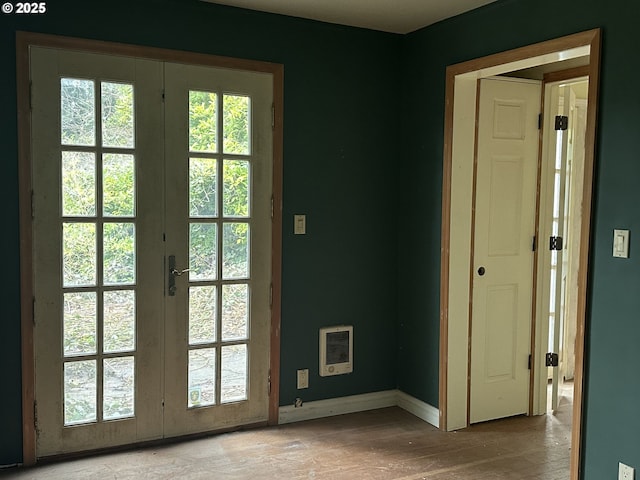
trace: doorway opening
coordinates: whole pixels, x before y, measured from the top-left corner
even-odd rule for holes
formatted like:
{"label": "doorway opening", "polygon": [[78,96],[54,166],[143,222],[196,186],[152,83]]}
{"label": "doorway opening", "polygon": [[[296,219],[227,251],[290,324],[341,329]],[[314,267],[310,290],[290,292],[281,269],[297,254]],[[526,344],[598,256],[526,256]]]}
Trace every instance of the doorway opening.
{"label": "doorway opening", "polygon": [[[589,78],[584,160],[584,173],[582,195],[582,220],[579,234],[578,269],[576,295],[576,325],[573,418],[571,460],[571,479],[578,479],[579,470],[582,405],[583,356],[592,190],[594,160],[600,45],[600,30],[596,29],[451,66],[447,70],[443,180],[441,282],[440,388],[439,404],[441,429],[450,431],[468,426],[468,383],[471,258],[469,254],[472,235],[473,158],[476,141],[475,107],[477,99],[477,83],[479,79],[543,65],[551,65],[575,59],[584,59]],[[529,414],[536,412],[533,403],[539,396],[540,361],[539,353],[540,343],[537,333],[533,336],[536,348],[532,350],[532,381]]]}

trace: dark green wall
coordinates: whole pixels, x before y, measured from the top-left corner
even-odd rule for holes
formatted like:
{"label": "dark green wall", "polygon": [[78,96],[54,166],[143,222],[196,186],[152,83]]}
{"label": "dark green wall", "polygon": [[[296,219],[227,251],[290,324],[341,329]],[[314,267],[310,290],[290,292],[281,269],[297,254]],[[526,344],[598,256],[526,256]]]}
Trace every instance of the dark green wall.
{"label": "dark green wall", "polygon": [[[640,414],[636,406],[640,393],[640,255],[636,254],[635,228],[640,228],[640,134],[640,91],[634,86],[640,67],[633,54],[640,43],[640,6],[634,2],[591,0],[504,0],[403,37],[215,6],[190,0],[145,0],[92,3],[90,15],[84,1],[59,0],[41,17],[0,16],[0,87],[3,102],[0,133],[4,187],[0,189],[8,228],[2,238],[6,278],[17,279],[5,285],[0,344],[0,374],[3,378],[0,399],[0,465],[21,461],[17,179],[15,104],[15,30],[37,31],[280,62],[285,65],[285,99],[283,291],[281,404],[290,404],[295,396],[295,369],[311,367],[311,388],[302,395],[307,401],[399,387],[433,406],[438,404],[439,264],[445,66],[450,64],[597,27],[603,27],[602,69],[587,339],[584,444],[584,480],[615,479],[618,460],[640,468]],[[355,374],[322,380],[317,375],[317,328],[338,322],[355,324]],[[612,229],[631,228],[631,259],[625,260],[611,258]],[[293,213],[308,214],[308,236],[296,238],[291,234]],[[398,364],[392,359],[397,334]]]}
{"label": "dark green wall", "polygon": [[[37,16],[0,15],[0,89],[2,100],[0,137],[3,184],[0,193],[5,210],[5,233],[1,237],[5,278],[0,336],[0,465],[21,462],[21,412],[19,302],[17,145],[15,59],[15,30],[22,30],[193,51],[282,63],[285,67],[284,188],[281,404],[292,404],[299,393],[307,401],[396,388],[395,369],[396,266],[394,205],[395,167],[399,159],[399,130],[393,122],[398,108],[389,98],[399,90],[400,36],[230,8],[192,0],[115,0],[107,2],[56,0],[47,2],[48,13]],[[354,374],[325,379],[318,376],[318,328],[338,324],[354,324]],[[310,368],[310,389],[299,392],[294,388],[297,368]],[[307,214],[307,236],[293,236],[293,213]]]}
{"label": "dark green wall", "polygon": [[[640,69],[635,53],[640,43],[640,4],[634,2],[591,0],[568,0],[560,3],[549,0],[505,0],[413,33],[404,38],[405,122],[403,128],[408,134],[408,152],[399,174],[403,183],[399,223],[399,277],[403,282],[399,291],[399,361],[398,382],[401,389],[435,405],[438,400],[438,353],[439,250],[445,75],[447,65],[598,27],[603,27],[602,73],[596,159],[595,204],[593,225],[586,361],[586,396],[583,455],[584,480],[617,479],[617,462],[622,461],[640,469],[640,412],[638,408],[640,392],[640,246],[637,241],[640,224],[640,92],[635,86]],[[631,259],[611,258],[613,228],[631,229]]]}

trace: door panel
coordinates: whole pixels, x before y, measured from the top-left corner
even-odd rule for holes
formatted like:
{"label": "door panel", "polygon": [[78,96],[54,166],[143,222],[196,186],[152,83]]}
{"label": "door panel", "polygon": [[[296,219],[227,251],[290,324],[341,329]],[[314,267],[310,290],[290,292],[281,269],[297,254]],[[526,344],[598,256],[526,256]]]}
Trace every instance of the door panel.
{"label": "door panel", "polygon": [[538,83],[483,78],[480,83],[475,209],[473,296],[471,330],[470,419],[472,423],[528,412],[530,332],[531,321],[533,264],[532,240],[535,232],[535,206],[538,138],[537,122],[541,88]]}
{"label": "door panel", "polygon": [[[38,431],[37,455],[42,456],[158,438],[162,435],[161,370],[147,366],[161,364],[160,350],[162,309],[161,301],[147,301],[162,290],[162,266],[152,253],[161,250],[162,214],[153,208],[161,192],[162,169],[146,168],[142,152],[162,158],[162,151],[137,128],[142,116],[151,131],[161,126],[161,101],[146,92],[161,89],[161,66],[154,62],[35,48],[30,52],[33,87],[32,129],[34,221],[36,391]],[[143,82],[150,90],[137,88]]]}
{"label": "door panel", "polygon": [[167,368],[165,435],[170,436],[263,421],[268,417],[268,387],[270,312],[269,302],[271,233],[271,121],[272,89],[270,75],[183,65],[169,64],[165,66],[166,78],[165,94],[167,115],[178,121],[165,131],[167,166],[166,206],[167,212],[166,247],[168,255],[174,255],[179,269],[190,269],[177,278],[175,295],[167,297],[167,325],[165,345]]}
{"label": "door panel", "polygon": [[490,202],[489,207],[487,256],[492,257],[513,257],[519,255],[521,245],[522,205],[523,168],[523,158],[514,156],[493,156],[489,159],[490,163]]}
{"label": "door panel", "polygon": [[[34,211],[34,264],[37,431],[38,457],[107,447],[267,420],[270,312],[272,137],[271,125],[272,77],[268,74],[169,64],[157,61],[38,48],[31,49],[33,93],[32,132]],[[219,101],[214,105],[189,101],[189,91],[215,93]],[[213,118],[206,118],[207,107],[220,108]]]}
{"label": "door panel", "polygon": [[498,285],[487,288],[486,327],[487,331],[485,349],[484,383],[509,381],[515,378],[516,370],[516,344],[518,327],[516,322],[518,301],[518,284]]}

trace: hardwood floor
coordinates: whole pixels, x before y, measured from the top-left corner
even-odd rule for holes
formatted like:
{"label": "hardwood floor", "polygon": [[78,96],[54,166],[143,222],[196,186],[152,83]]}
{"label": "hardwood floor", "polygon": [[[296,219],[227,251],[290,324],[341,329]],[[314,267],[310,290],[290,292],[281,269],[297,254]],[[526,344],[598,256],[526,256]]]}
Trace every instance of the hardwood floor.
{"label": "hardwood floor", "polygon": [[570,427],[571,403],[564,400],[557,413],[534,417],[518,417],[479,424],[457,432],[442,432],[403,410],[395,407],[280,426],[218,435],[189,441],[38,466],[33,468],[0,471],[0,478],[62,480],[141,479],[202,479],[225,480],[263,479],[394,480],[445,480],[528,479],[565,480],[569,478]]}

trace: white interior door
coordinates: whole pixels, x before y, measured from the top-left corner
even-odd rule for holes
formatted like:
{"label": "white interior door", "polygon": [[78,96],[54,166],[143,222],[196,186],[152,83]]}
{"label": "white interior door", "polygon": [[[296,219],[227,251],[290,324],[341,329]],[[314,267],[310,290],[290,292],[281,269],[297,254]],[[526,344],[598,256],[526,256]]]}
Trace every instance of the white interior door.
{"label": "white interior door", "polygon": [[[271,217],[271,75],[200,67],[189,68],[156,61],[37,48],[31,48],[34,264],[37,433],[38,457],[107,447],[267,420],[270,310],[269,304]],[[189,274],[170,273],[169,256],[180,262],[170,268],[189,267]]]}
{"label": "white interior door", "polygon": [[472,300],[470,390],[470,423],[474,423],[528,412],[530,371],[529,366],[533,279],[533,253],[532,244],[535,231],[535,217],[538,140],[538,117],[541,95],[540,82],[498,78],[481,80],[478,113],[477,161],[473,263],[474,267]]}

